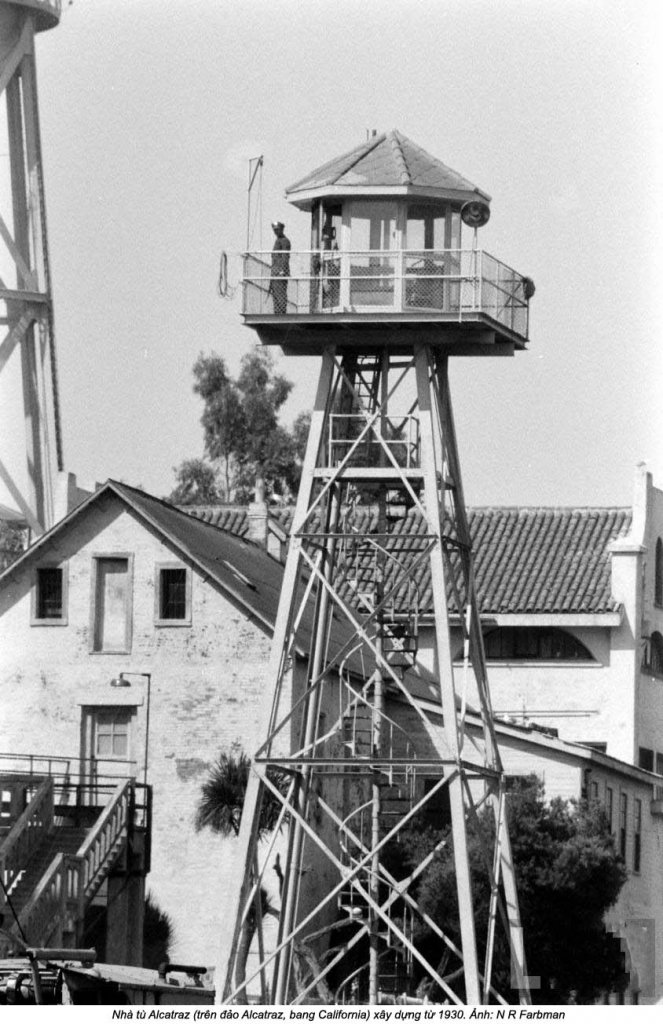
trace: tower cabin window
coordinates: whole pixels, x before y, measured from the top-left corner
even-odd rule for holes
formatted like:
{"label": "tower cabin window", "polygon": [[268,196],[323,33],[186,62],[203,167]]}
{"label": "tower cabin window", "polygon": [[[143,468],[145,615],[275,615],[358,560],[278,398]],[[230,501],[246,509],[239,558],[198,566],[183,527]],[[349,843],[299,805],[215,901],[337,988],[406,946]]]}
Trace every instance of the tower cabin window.
{"label": "tower cabin window", "polygon": [[36,569],[32,610],[32,624],[44,624],[59,625],[66,624],[66,578],[65,569],[60,566],[43,566]]}
{"label": "tower cabin window", "polygon": [[654,598],[655,604],[660,607],[663,606],[663,541],[659,537],[656,542],[655,555],[655,575]]}
{"label": "tower cabin window", "polygon": [[186,567],[179,565],[159,565],[156,570],[155,593],[156,602],[155,617],[158,625],[186,625],[191,623],[191,595],[190,574]]}
{"label": "tower cabin window", "polygon": [[571,634],[561,629],[550,627],[502,627],[489,631],[484,638],[485,654],[489,660],[504,661],[594,661],[593,657],[584,644]]}

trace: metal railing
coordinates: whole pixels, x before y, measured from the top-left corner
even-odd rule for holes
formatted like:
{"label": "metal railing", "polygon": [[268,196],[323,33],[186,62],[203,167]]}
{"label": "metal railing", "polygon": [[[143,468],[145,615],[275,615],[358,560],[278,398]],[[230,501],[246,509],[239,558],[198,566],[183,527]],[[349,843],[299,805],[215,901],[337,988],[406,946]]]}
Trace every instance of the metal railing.
{"label": "metal railing", "polygon": [[379,466],[382,461],[387,462],[385,448],[389,450],[395,462],[402,468],[410,469],[419,467],[419,418],[409,414],[376,420],[373,428],[365,429],[370,417],[363,413],[332,413],[329,417],[328,444],[328,466],[339,465],[353,447],[347,466]]}
{"label": "metal railing", "polygon": [[271,251],[243,253],[242,313],[248,316],[277,314],[296,317],[316,314],[389,312],[396,313],[438,313],[460,320],[481,313],[526,339],[528,328],[528,306],[527,279],[486,252],[475,249],[447,249],[443,250],[291,251],[284,263],[284,253],[277,254],[281,261],[273,272]]}

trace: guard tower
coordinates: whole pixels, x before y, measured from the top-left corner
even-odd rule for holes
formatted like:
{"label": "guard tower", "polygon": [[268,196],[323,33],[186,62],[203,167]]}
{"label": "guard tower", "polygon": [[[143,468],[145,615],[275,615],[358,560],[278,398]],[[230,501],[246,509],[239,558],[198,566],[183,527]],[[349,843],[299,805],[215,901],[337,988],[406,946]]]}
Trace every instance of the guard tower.
{"label": "guard tower", "polygon": [[[245,1002],[247,987],[259,985],[263,1003],[442,1001],[473,1004],[530,1000],[507,824],[505,781],[496,745],[449,388],[448,365],[452,356],[509,355],[526,347],[532,282],[477,248],[477,229],[489,219],[489,196],[397,132],[377,135],[288,188],[286,198],[310,216],[311,246],[306,252],[244,254],[243,316],[264,344],[280,345],[284,352],[323,357],[274,635],[264,727],[253,761],[240,834],[244,870],[228,958],[221,966],[217,999]],[[434,918],[420,906],[418,884],[436,851],[452,844],[459,926]],[[278,828],[268,849],[261,835],[261,806],[275,802],[287,835],[277,934],[269,934],[261,886],[273,864]],[[417,864],[407,861],[408,829],[415,820],[450,825],[445,837]],[[483,844],[488,879],[480,907],[467,853],[470,842]],[[495,957],[510,947],[511,978],[495,984]],[[450,623],[463,631],[460,649],[452,649]],[[419,638],[424,621],[435,642],[424,650]]]}
{"label": "guard tower", "polygon": [[[0,90],[6,97],[5,133],[9,175],[1,175],[0,216],[0,319],[6,333],[0,341],[0,402],[3,408],[3,438],[0,453],[0,489],[7,492],[12,504],[36,535],[50,527],[54,522],[53,497],[56,474],[62,467],[62,449],[41,153],[35,59],[35,33],[58,26],[61,13],[61,0],[0,0]],[[21,418],[25,425],[25,442],[21,442],[9,425],[20,427]]]}

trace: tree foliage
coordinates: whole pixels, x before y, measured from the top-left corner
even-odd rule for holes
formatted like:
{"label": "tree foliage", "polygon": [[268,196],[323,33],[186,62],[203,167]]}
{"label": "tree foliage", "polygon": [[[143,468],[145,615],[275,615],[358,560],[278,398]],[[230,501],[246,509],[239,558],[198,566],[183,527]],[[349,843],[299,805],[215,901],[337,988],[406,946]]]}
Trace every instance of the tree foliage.
{"label": "tree foliage", "polygon": [[264,349],[257,347],[243,357],[237,379],[230,376],[224,359],[217,355],[200,355],[193,367],[194,391],[203,401],[202,425],[206,460],[188,460],[177,469],[178,485],[173,494],[200,490],[201,465],[207,467],[218,496],[216,500],[234,501],[245,504],[266,494],[291,499],[298,487],[305,442],[302,438],[307,423],[306,414],[299,416],[291,431],[279,424],[279,414],[292,389],[292,383],[275,371],[271,355]]}
{"label": "tree foliage", "polygon": [[[616,901],[627,874],[616,850],[605,815],[597,803],[569,802],[557,799],[546,805],[542,785],[534,777],[509,795],[509,824],[529,976],[540,976],[542,986],[531,991],[534,1003],[567,1003],[573,996],[578,1003],[593,1003],[603,992],[618,991],[625,987],[624,965],[619,942],[606,931],[602,917]],[[446,932],[460,945],[460,932],[451,834],[422,876],[417,895],[421,909],[443,924]],[[486,934],[490,887],[484,847],[477,828],[468,825],[468,840],[478,941]],[[409,872],[444,837],[439,830],[414,825],[402,840],[402,867]],[[496,989],[508,998],[510,983],[510,953],[506,934],[500,927],[496,941],[493,976]],[[429,929],[423,927],[415,939],[429,957],[445,966],[445,949]],[[492,818],[487,811],[481,816],[482,831],[492,832]],[[486,950],[479,948],[480,962]]]}
{"label": "tree foliage", "polygon": [[216,475],[212,467],[200,459],[188,459],[175,469],[176,479],[176,486],[167,499],[174,504],[181,505],[205,505],[217,503],[220,499],[220,495],[216,482]]}
{"label": "tree foliage", "polygon": [[5,570],[8,566],[14,562],[25,549],[27,545],[27,531],[24,525],[10,521],[0,520],[0,572]]}

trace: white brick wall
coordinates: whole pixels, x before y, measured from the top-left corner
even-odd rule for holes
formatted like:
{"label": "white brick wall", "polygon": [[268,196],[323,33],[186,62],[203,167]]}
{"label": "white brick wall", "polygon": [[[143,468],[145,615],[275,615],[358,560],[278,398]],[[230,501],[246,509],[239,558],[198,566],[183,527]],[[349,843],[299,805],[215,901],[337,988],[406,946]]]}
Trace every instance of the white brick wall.
{"label": "white brick wall", "polygon": [[[200,786],[207,769],[220,752],[237,744],[250,753],[257,745],[258,709],[262,706],[270,641],[265,631],[193,569],[191,627],[156,627],[154,623],[154,564],[177,560],[179,556],[113,498],[77,518],[75,530],[59,532],[57,546],[43,555],[68,561],[69,576],[68,626],[30,626],[30,573],[21,573],[0,591],[0,702],[3,712],[0,728],[0,750],[80,757],[81,704],[118,701],[125,692],[137,705],[133,724],[132,755],[141,779],[145,736],[146,680],[131,677],[131,690],[112,690],[109,681],[123,671],[152,673],[148,780],[154,787],[153,860],[148,885],[161,909],[170,914],[176,927],[172,959],[214,964],[223,915],[222,902],[236,844],[208,833],[195,833],[192,822]],[[132,648],[129,654],[91,654],[89,649],[92,554],[130,551],[134,555]]]}

